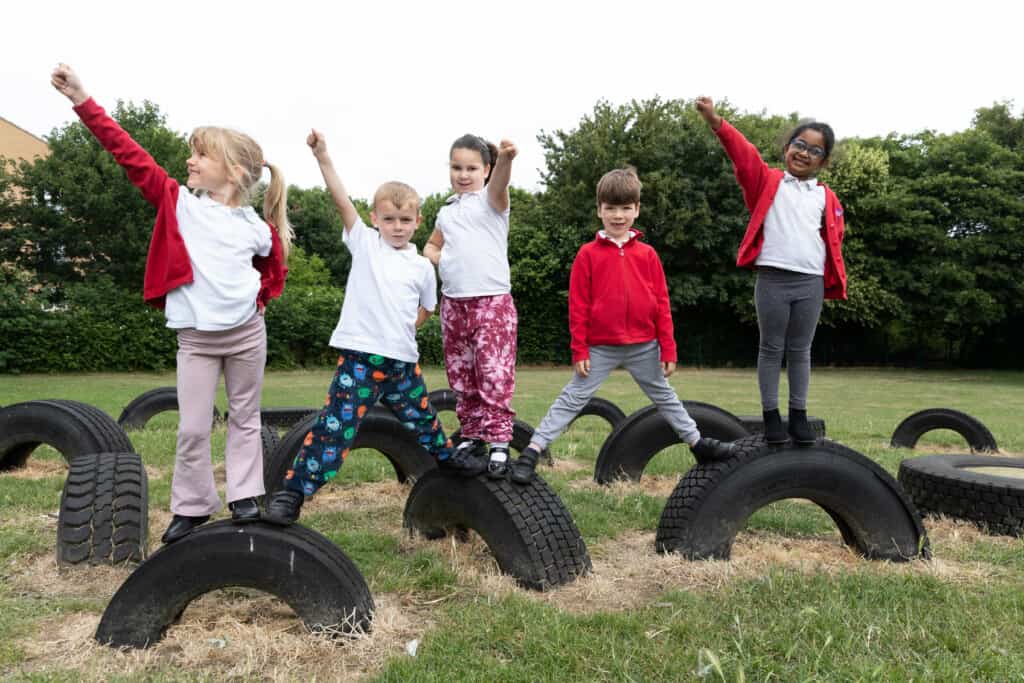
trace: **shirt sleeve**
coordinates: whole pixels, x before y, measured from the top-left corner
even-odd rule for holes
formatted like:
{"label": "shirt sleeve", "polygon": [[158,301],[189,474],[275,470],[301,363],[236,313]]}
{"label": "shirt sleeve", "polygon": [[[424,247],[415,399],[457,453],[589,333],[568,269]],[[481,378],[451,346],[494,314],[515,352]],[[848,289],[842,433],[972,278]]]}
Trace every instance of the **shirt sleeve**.
{"label": "shirt sleeve", "polygon": [[437,305],[437,294],[436,279],[432,265],[425,257],[421,257],[424,266],[422,269],[423,275],[421,281],[419,305],[429,312],[433,312]]}
{"label": "shirt sleeve", "polygon": [[262,257],[266,257],[270,255],[273,243],[271,231],[274,230],[267,224],[262,222],[262,228],[258,228],[257,246],[256,255]]}
{"label": "shirt sleeve", "polygon": [[357,257],[363,255],[366,251],[370,241],[378,236],[375,230],[368,228],[358,216],[356,221],[350,230],[343,230],[343,242],[349,250],[353,257]]}

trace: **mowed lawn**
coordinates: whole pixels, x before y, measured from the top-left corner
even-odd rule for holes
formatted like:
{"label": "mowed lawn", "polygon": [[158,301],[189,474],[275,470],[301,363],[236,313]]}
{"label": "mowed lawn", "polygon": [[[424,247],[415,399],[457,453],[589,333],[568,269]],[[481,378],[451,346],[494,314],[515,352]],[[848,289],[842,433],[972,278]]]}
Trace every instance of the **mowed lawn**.
{"label": "mowed lawn", "polygon": [[[556,466],[539,470],[562,497],[586,540],[595,567],[592,575],[543,594],[524,591],[499,573],[482,542],[409,538],[400,525],[408,487],[398,484],[386,458],[370,450],[353,452],[337,479],[304,507],[303,522],[334,540],[363,571],[377,605],[373,632],[341,643],[308,634],[286,606],[263,594],[239,588],[210,594],[193,603],[159,645],[144,651],[120,652],[96,645],[91,637],[110,597],[132,568],[89,567],[58,570],[54,558],[57,512],[65,468],[60,455],[44,447],[32,455],[26,469],[0,474],[0,678],[15,680],[533,680],[882,681],[1024,680],[1024,541],[984,534],[967,523],[926,518],[935,559],[898,565],[864,560],[844,547],[832,521],[821,509],[801,501],[782,501],[758,512],[737,539],[731,561],[691,562],[654,553],[654,534],[664,502],[692,460],[684,448],[670,448],[654,458],[640,483],[601,487],[592,482],[594,460],[609,428],[597,418],[583,418],[553,445]],[[901,459],[924,454],[969,452],[961,437],[946,431],[926,435],[915,451],[887,448],[894,427],[908,414],[927,407],[952,407],[979,417],[995,435],[1003,455],[1024,456],[1024,373],[815,369],[809,413],[825,418],[829,437],[868,455],[895,475]],[[174,384],[173,374],[118,374],[0,376],[0,406],[45,397],[91,402],[116,417],[130,400],[147,389]],[[167,524],[176,418],[172,412],[130,436],[149,473],[152,550]],[[671,378],[681,397],[715,404],[741,415],[760,412],[754,370],[683,370]],[[333,369],[268,373],[264,406],[320,406]],[[514,405],[521,419],[536,425],[571,373],[567,368],[521,368]],[[648,404],[627,374],[617,371],[599,393],[629,412]],[[222,466],[225,432],[221,425],[213,435],[214,459]],[[429,389],[446,387],[443,369],[426,368]]]}

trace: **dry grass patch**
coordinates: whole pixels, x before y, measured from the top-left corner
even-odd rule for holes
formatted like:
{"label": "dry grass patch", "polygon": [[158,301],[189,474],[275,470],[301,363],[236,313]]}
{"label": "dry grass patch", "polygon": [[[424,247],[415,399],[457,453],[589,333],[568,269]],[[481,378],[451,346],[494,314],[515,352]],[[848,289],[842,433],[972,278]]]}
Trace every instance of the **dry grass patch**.
{"label": "dry grass patch", "polygon": [[67,462],[63,459],[46,459],[30,456],[24,466],[3,472],[5,477],[14,479],[33,480],[47,479],[55,477],[66,478],[68,470]]}
{"label": "dry grass patch", "polygon": [[609,484],[600,484],[592,479],[580,479],[569,482],[568,487],[575,490],[581,490],[598,491],[621,500],[626,496],[639,493],[654,497],[667,499],[674,490],[680,479],[680,475],[656,475],[642,477],[640,481],[622,480],[615,481]]}

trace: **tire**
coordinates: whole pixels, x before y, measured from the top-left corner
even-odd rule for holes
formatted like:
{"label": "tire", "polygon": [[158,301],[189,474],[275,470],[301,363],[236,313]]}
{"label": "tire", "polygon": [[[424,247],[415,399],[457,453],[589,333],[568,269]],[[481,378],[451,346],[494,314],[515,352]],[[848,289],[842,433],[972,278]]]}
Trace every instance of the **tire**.
{"label": "tire", "polygon": [[61,495],[57,531],[57,563],[62,566],[82,564],[117,564],[142,561],[146,556],[148,529],[148,479],[140,458],[136,453],[99,453],[78,456],[72,459],[68,476]]}
{"label": "tire", "polygon": [[113,597],[103,615],[95,636],[98,642],[116,647],[149,647],[161,640],[168,626],[177,620],[190,602],[201,595],[224,587],[247,587],[267,592],[279,598],[292,608],[310,630],[340,631],[346,633],[369,629],[374,604],[365,580],[352,562],[338,547],[316,532],[298,525],[279,527],[263,523],[238,525],[223,521],[203,526],[179,541],[161,548],[131,574]]}
{"label": "tire", "polygon": [[46,444],[56,449],[69,461],[79,455],[107,452],[135,452],[130,439],[116,422],[105,413],[97,408],[77,401],[59,400],[40,400],[14,404],[0,410],[0,471],[24,466],[31,453],[41,444]]}
{"label": "tire", "polygon": [[[529,444],[535,430],[529,423],[517,418],[513,418],[513,432],[512,439],[509,444],[510,448],[518,453],[522,452]],[[436,412],[455,411],[456,407],[456,393],[450,389],[438,389],[428,393],[428,399]],[[554,463],[549,449],[545,448],[541,453],[541,461],[549,465]],[[461,430],[459,429],[449,436],[455,444],[461,441]],[[381,408],[383,414],[390,415],[390,411]]]}
{"label": "tire", "polygon": [[621,424],[626,418],[626,415],[616,404],[609,400],[598,397],[592,397],[576,417],[569,423],[571,424],[581,417],[590,416],[596,416],[606,421],[613,430]]}
{"label": "tire", "polygon": [[[433,459],[418,443],[414,435],[392,416],[387,417],[370,412],[362,420],[352,449],[371,448],[380,451],[392,464],[399,482],[416,479],[437,467]],[[284,435],[277,446],[269,455],[265,451],[264,474],[267,495],[282,488],[285,475],[301,449],[305,437],[319,418],[319,413],[308,416]]]}
{"label": "tire", "polygon": [[261,419],[263,426],[268,426],[278,431],[287,431],[310,415],[315,414],[319,412],[319,408],[287,407],[272,407],[270,408],[262,408],[260,412]]}
{"label": "tire", "polygon": [[[738,418],[751,435],[764,433],[764,421],[762,416],[739,416]],[[821,439],[827,437],[825,423],[822,418],[812,416],[808,416],[807,419],[809,426],[817,438]],[[784,430],[788,430],[788,419],[784,416],[782,422]]]}
{"label": "tire", "polygon": [[479,534],[494,556],[502,572],[514,577],[521,586],[535,590],[544,590],[573,581],[576,577],[590,572],[592,567],[587,548],[571,516],[558,496],[539,476],[526,485],[518,485],[505,479],[493,480],[485,477],[463,478],[435,470],[420,478],[411,491],[405,508],[403,525],[412,532],[420,532],[428,538],[440,538],[449,530],[473,529]]}
{"label": "tire", "polygon": [[677,552],[689,559],[728,559],[736,535],[755,511],[775,501],[792,498],[808,499],[822,507],[836,523],[844,541],[869,559],[901,561],[930,556],[927,537],[915,507],[896,481],[875,462],[855,451],[832,441],[823,440],[810,447],[774,447],[766,445],[761,434],[737,441],[737,454],[728,460],[695,465],[682,478],[669,498],[661,517],[656,537],[656,549],[660,552]]}
{"label": "tire", "polygon": [[[123,410],[118,419],[118,423],[125,431],[143,429],[151,418],[163,412],[179,410],[176,387],[171,386],[157,388],[143,393],[130,402]],[[213,412],[213,421],[217,422],[223,418],[215,406]]]}
{"label": "tire", "polygon": [[[935,455],[906,459],[901,462],[898,475],[899,481],[922,513],[948,516],[974,522],[991,533],[1012,536],[1024,536],[1024,458],[1014,458],[968,455]],[[1021,478],[971,470],[978,467],[1011,468],[1020,472]]]}
{"label": "tire", "polygon": [[[594,479],[597,483],[607,484],[617,480],[639,481],[648,462],[660,451],[670,446],[683,442],[654,405],[649,405],[628,416],[603,443],[596,462]],[[698,402],[684,401],[685,408],[697,424],[702,436],[708,436],[724,441],[734,441],[750,435],[736,416],[714,405]]]}
{"label": "tire", "polygon": [[974,452],[994,452],[998,450],[995,438],[982,422],[963,412],[945,408],[934,408],[923,410],[910,415],[897,426],[891,438],[891,448],[914,448],[920,437],[927,432],[939,429],[949,429],[961,435]]}

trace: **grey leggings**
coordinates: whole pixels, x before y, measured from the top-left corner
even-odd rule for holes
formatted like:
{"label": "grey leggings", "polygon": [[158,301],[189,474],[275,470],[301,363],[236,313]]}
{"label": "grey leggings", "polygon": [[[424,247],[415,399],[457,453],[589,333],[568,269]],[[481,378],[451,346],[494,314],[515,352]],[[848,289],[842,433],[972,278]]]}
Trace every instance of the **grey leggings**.
{"label": "grey leggings", "polygon": [[823,277],[778,269],[761,267],[758,271],[755,289],[755,302],[760,333],[758,361],[758,379],[763,410],[771,410],[779,408],[778,391],[783,353],[786,353],[790,409],[806,409],[806,405],[810,375],[810,351],[823,302]]}

